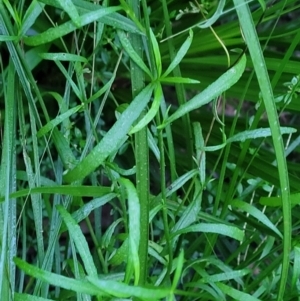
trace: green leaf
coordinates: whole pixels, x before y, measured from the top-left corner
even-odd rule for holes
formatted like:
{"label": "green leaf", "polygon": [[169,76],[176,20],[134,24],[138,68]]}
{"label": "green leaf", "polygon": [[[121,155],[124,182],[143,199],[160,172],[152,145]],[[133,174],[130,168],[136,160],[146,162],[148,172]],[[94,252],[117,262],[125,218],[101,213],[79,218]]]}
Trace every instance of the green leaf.
{"label": "green leaf", "polygon": [[207,28],[212,26],[220,17],[223,13],[223,10],[225,6],[226,0],[220,0],[217,8],[213,16],[207,20],[204,21],[198,24],[197,23],[197,27],[202,28]]}
{"label": "green leaf", "polygon": [[224,284],[222,283],[216,283],[217,286],[227,295],[235,299],[235,300],[252,301],[262,301],[246,293],[240,291]]}
{"label": "green leaf", "polygon": [[[207,146],[202,148],[201,150],[208,151],[215,151],[223,148],[228,144],[234,142],[243,142],[248,139],[252,139],[263,138],[271,136],[271,132],[270,128],[259,128],[261,129],[250,130],[242,132],[239,133],[233,136],[228,139],[222,144],[214,146]],[[281,135],[285,134],[289,134],[297,132],[297,130],[293,128],[289,127],[280,127],[280,129]]]}
{"label": "green leaf", "polygon": [[242,241],[244,237],[244,232],[236,227],[223,224],[218,224],[208,223],[210,224],[201,223],[184,228],[172,233],[173,237],[183,233],[196,232],[210,233],[214,233],[227,236],[235,239],[239,241]]}
{"label": "green leaf", "polygon": [[102,164],[107,157],[117,151],[120,147],[127,139],[127,135],[133,123],[139,116],[150,100],[153,89],[153,84],[149,84],[140,92],[130,104],[126,110],[122,113],[120,117],[112,127],[106,134],[97,146],[91,151],[85,159],[81,162],[72,170],[65,175],[64,180],[67,182],[72,182],[81,179],[85,177],[93,171],[101,164]]}
{"label": "green leaf", "polygon": [[179,108],[175,113],[165,120],[163,124],[157,127],[162,128],[168,124],[183,116],[193,110],[197,109],[202,106],[208,103],[212,100],[217,97],[222,93],[227,90],[239,80],[243,73],[246,65],[246,57],[247,56],[243,55],[239,62],[227,71],[222,75],[213,83],[199,94],[194,97],[186,103],[179,107]]}
{"label": "green leaf", "polygon": [[133,264],[135,272],[134,282],[136,286],[139,283],[140,275],[140,264],[138,251],[140,242],[140,205],[138,197],[137,192],[132,182],[124,178],[120,178],[119,181],[124,186],[127,193],[128,203],[129,225],[129,247],[128,251],[129,251],[128,257]]}
{"label": "green leaf", "polygon": [[156,115],[158,111],[163,97],[163,93],[162,88],[160,84],[157,84],[154,90],[154,99],[153,101],[150,109],[146,114],[138,123],[138,124],[133,127],[129,133],[130,134],[136,133],[144,127],[147,126]]}
{"label": "green leaf", "polygon": [[186,54],[192,42],[193,38],[193,31],[191,30],[190,29],[188,38],[186,40],[180,48],[176,54],[176,55],[165,72],[164,73],[161,78],[160,80],[161,82],[163,77],[164,78],[168,76],[179,64]]}
{"label": "green leaf", "polygon": [[71,19],[77,27],[79,27],[81,26],[81,22],[80,17],[77,10],[75,6],[71,0],[60,0],[59,2],[64,11],[69,15]]}
{"label": "green leaf", "polygon": [[88,61],[85,57],[73,54],[67,53],[51,53],[47,52],[49,53],[39,53],[40,56],[44,59],[56,61],[68,61],[79,62],[88,63]]}
{"label": "green leaf", "polygon": [[68,229],[70,235],[83,262],[86,271],[88,275],[96,277],[97,275],[97,270],[90,252],[89,247],[84,235],[83,234],[80,227],[75,221],[72,217],[62,205],[57,205],[56,207],[59,212],[61,215]]}
{"label": "green leaf", "polygon": [[178,258],[176,260],[176,269],[174,275],[174,277],[172,283],[172,291],[174,292],[180,280],[182,273],[183,265],[185,260],[184,257],[184,250],[182,249],[180,253]]}
{"label": "green leaf", "polygon": [[63,276],[44,270],[40,269],[35,266],[28,263],[18,258],[14,258],[14,262],[18,268],[24,271],[28,275],[41,280],[56,287],[60,287],[65,289],[74,291],[78,293],[93,295],[102,295],[104,294],[84,279],[74,279]]}
{"label": "green leaf", "polygon": [[[101,22],[114,28],[122,29],[123,30],[128,32],[137,33],[141,34],[142,33],[132,21],[120,14],[116,13],[112,13],[101,18]],[[73,0],[74,5],[77,7],[78,11],[86,13],[87,12],[91,12],[101,7],[100,5],[95,5],[95,3],[87,2],[89,1],[79,0]],[[46,4],[61,9],[62,9],[62,6],[60,5],[60,1],[46,0],[42,0],[38,1]]]}
{"label": "green leaf", "polygon": [[243,270],[231,271],[227,271],[223,273],[215,274],[214,275],[202,276],[202,278],[200,280],[201,283],[207,283],[223,281],[234,280],[238,278],[241,278],[246,275],[252,272],[252,270],[250,269],[241,269]]}
{"label": "green leaf", "polygon": [[43,10],[45,6],[46,5],[39,2],[40,1],[33,0],[30,4],[24,15],[19,33],[20,36],[23,37],[36,21],[36,20]]}
{"label": "green leaf", "polygon": [[273,231],[280,237],[282,238],[283,237],[280,231],[276,227],[269,219],[265,214],[253,206],[245,202],[238,200],[232,200],[230,204],[230,205],[242,210],[246,212],[254,217],[263,224]]}
{"label": "green leaf", "polygon": [[[77,26],[71,21],[67,22],[54,28],[51,28],[44,32],[35,36],[25,37],[24,36],[23,40],[25,44],[31,46],[35,46],[47,43],[59,38],[63,37],[64,35],[68,34],[77,29]],[[117,11],[121,9],[120,5],[115,7],[101,8],[95,11],[89,12],[81,16],[79,20],[81,26],[84,26],[98,20],[102,17]]]}
{"label": "green leaf", "polygon": [[161,77],[159,80],[160,82],[165,83],[174,83],[191,84],[196,84],[200,83],[200,81],[188,78],[178,77]]}
{"label": "green leaf", "polygon": [[153,50],[156,66],[157,73],[157,77],[160,77],[162,70],[162,65],[160,52],[158,43],[154,34],[151,28],[150,29],[150,35],[151,43]]}
{"label": "green leaf", "polygon": [[161,299],[166,297],[170,294],[170,290],[162,288],[145,288],[137,286],[131,286],[124,283],[119,282],[110,280],[102,280],[98,278],[95,278],[88,276],[87,279],[90,282],[96,287],[102,291],[108,294],[119,298],[123,298],[136,297],[144,300],[147,299],[156,300]]}
{"label": "green leaf", "polygon": [[18,40],[19,38],[18,36],[14,36],[0,35],[0,42],[13,41]]}
{"label": "green leaf", "polygon": [[[265,206],[273,207],[277,207],[282,206],[282,198],[280,197],[261,197],[259,201],[259,203]],[[290,200],[292,206],[300,204],[300,193],[294,193],[290,195]]]}
{"label": "green leaf", "polygon": [[44,135],[52,130],[58,125],[71,116],[75,113],[79,111],[83,106],[84,105],[79,105],[75,107],[71,109],[70,109],[64,113],[60,115],[59,115],[54,119],[53,119],[44,126],[37,132],[37,136],[38,138],[44,136]]}
{"label": "green leaf", "polygon": [[118,30],[117,33],[123,48],[132,60],[133,61],[151,78],[149,79],[153,79],[152,73],[151,72],[142,59],[137,53],[132,46],[130,41],[124,31],[120,30]]}
{"label": "green leaf", "polygon": [[15,291],[14,296],[14,301],[55,301],[52,299],[48,299],[41,297],[36,296],[27,294],[23,294],[17,293]]}
{"label": "green leaf", "polygon": [[[104,195],[105,195],[111,192],[111,188],[107,187],[95,186],[82,186],[60,185],[56,185],[58,186],[40,187],[36,187],[29,189],[25,189],[17,191],[18,192],[11,193],[9,197],[12,199],[14,198],[25,197],[32,194],[56,194],[76,196],[83,196],[98,197]],[[0,197],[0,202],[4,201],[4,197]]]}
{"label": "green leaf", "polygon": [[[77,223],[81,222],[83,220],[89,216],[92,211],[104,205],[108,202],[110,201],[117,196],[115,193],[110,193],[106,194],[102,197],[96,198],[86,203],[77,210],[76,211],[72,213],[72,217],[75,221]],[[67,230],[66,227],[62,226],[60,233],[61,231],[61,233]]]}
{"label": "green leaf", "polygon": [[291,288],[292,290],[295,289],[296,291],[297,287],[298,282],[299,284],[300,270],[300,246],[298,245],[297,244],[294,248],[294,258],[293,271],[291,284]]}

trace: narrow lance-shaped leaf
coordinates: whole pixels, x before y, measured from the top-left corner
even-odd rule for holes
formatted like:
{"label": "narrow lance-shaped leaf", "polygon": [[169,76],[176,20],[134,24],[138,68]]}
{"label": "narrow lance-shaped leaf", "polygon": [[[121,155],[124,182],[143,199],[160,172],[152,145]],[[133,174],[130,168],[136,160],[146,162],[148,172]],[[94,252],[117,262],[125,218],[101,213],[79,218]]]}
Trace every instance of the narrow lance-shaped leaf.
{"label": "narrow lance-shaped leaf", "polygon": [[183,105],[179,107],[179,108],[175,113],[165,120],[163,124],[157,128],[162,128],[179,118],[193,110],[197,109],[202,106],[208,103],[235,84],[239,80],[243,73],[245,69],[246,63],[246,57],[244,54],[239,61],[231,68],[222,75],[214,82],[203,91],[199,94],[194,97],[189,101]]}
{"label": "narrow lance-shaped leaf", "polygon": [[187,52],[192,42],[193,38],[193,32],[191,29],[189,32],[189,35],[185,42],[182,45],[178,51],[175,57],[172,61],[167,69],[162,76],[162,78],[168,76],[181,61],[183,59]]}
{"label": "narrow lance-shaped leaf", "polygon": [[[56,27],[48,29],[48,30],[40,34],[33,36],[23,38],[24,43],[31,46],[36,46],[41,44],[45,44],[72,32],[78,28],[72,21],[68,21],[68,22]],[[102,8],[95,11],[90,12],[80,16],[80,22],[81,26],[84,26],[98,20],[102,17],[117,11],[121,9],[121,6],[116,7]]]}
{"label": "narrow lance-shaped leaf", "polygon": [[153,288],[147,287],[147,288],[136,286],[131,286],[117,281],[109,280],[103,280],[98,278],[87,276],[87,280],[100,290],[106,293],[119,298],[127,298],[133,296],[143,300],[157,300],[162,299],[170,295],[170,290],[163,288]]}
{"label": "narrow lance-shaped leaf", "polygon": [[41,137],[52,130],[58,125],[66,119],[68,118],[78,111],[83,107],[83,105],[79,105],[75,107],[70,109],[64,113],[58,116],[52,120],[40,129],[37,134],[37,137]]}
{"label": "narrow lance-shaped leaf", "polygon": [[254,217],[263,224],[275,232],[278,236],[282,238],[282,235],[280,231],[276,227],[269,219],[265,214],[253,206],[245,202],[238,200],[234,200],[229,203],[233,206],[238,208],[246,212]]}
{"label": "narrow lance-shaped leaf", "polygon": [[74,54],[66,53],[51,53],[47,52],[49,53],[42,53],[38,54],[44,59],[51,60],[57,61],[55,60],[62,61],[70,61],[79,62],[88,63],[88,61],[85,57]]}
{"label": "narrow lance-shaped leaf", "polygon": [[59,0],[60,4],[64,11],[66,12],[77,27],[80,27],[81,23],[80,17],[77,10],[75,6],[71,0]]}
{"label": "narrow lance-shaped leaf", "polygon": [[[124,16],[118,13],[112,13],[101,18],[101,22],[104,24],[111,26],[115,28],[121,29],[127,32],[137,33],[140,34],[142,33],[138,28],[131,20]],[[78,11],[86,13],[88,12],[95,11],[95,9],[101,8],[101,6],[91,2],[79,0],[72,0],[75,6],[77,7]],[[46,4],[50,6],[62,9],[62,6],[60,5],[60,1],[46,0],[39,0],[39,2]]]}
{"label": "narrow lance-shaped leaf", "polygon": [[69,234],[72,238],[75,244],[77,250],[83,262],[86,271],[88,275],[93,276],[97,276],[97,270],[90,252],[89,247],[84,235],[83,234],[80,227],[75,221],[71,215],[62,205],[57,205],[56,207],[59,212],[61,215],[68,229],[69,233]]}
{"label": "narrow lance-shaped leaf", "polygon": [[188,84],[196,84],[200,83],[200,81],[188,78],[180,77],[161,77],[159,80],[160,82],[165,83],[172,83],[177,84],[175,83]]}
{"label": "narrow lance-shaped leaf", "polygon": [[173,233],[172,234],[173,237],[180,234],[185,233],[194,232],[215,233],[227,236],[233,238],[237,240],[242,241],[244,237],[244,232],[236,227],[228,225],[222,224],[205,223],[201,223],[199,224],[193,225],[179,230]]}
{"label": "narrow lance-shaped leaf", "polygon": [[155,61],[156,62],[157,76],[160,77],[162,70],[162,65],[160,52],[158,44],[155,36],[151,28],[150,29],[150,37],[153,50]]}
{"label": "narrow lance-shaped leaf", "polygon": [[38,1],[34,0],[35,1],[32,1],[25,13],[23,18],[21,28],[19,34],[21,37],[26,34],[26,33],[32,26],[36,20],[43,10],[45,4],[43,4]]}
{"label": "narrow lance-shaped leaf", "polygon": [[41,269],[22,260],[18,258],[14,258],[14,262],[18,268],[22,270],[27,274],[31,276],[41,280],[54,286],[60,287],[80,293],[92,295],[103,295],[103,293],[93,285],[82,279],[76,279],[70,278]]}
{"label": "narrow lance-shaped leaf", "polygon": [[120,30],[118,30],[118,36],[122,45],[122,46],[131,59],[152,79],[153,78],[152,74],[149,69],[145,64],[141,57],[139,56],[132,46],[131,43],[128,38],[124,31]]}
{"label": "narrow lance-shaped leaf", "polygon": [[82,179],[97,168],[101,164],[102,164],[107,157],[119,149],[122,144],[127,139],[126,135],[127,135],[133,123],[139,116],[150,100],[153,89],[153,84],[150,84],[144,88],[131,103],[126,110],[122,113],[120,117],[95,148],[90,152],[86,158],[75,167],[75,168],[65,175],[64,179],[68,182],[72,182],[77,180]]}
{"label": "narrow lance-shaped leaf", "polygon": [[140,241],[140,205],[138,197],[137,192],[133,184],[128,179],[122,178],[118,181],[125,187],[127,193],[128,203],[129,225],[129,251],[128,258],[132,261],[134,268],[135,272],[135,276],[134,281],[136,286],[138,284],[140,276],[140,263],[138,253]]}
{"label": "narrow lance-shaped leaf", "polygon": [[197,23],[197,27],[202,28],[207,28],[211,26],[219,19],[223,12],[223,10],[225,6],[226,0],[220,0],[217,8],[213,16],[207,20],[198,24]]}
{"label": "narrow lance-shaped leaf", "polygon": [[157,84],[154,91],[154,101],[153,99],[152,105],[150,109],[144,117],[139,121],[137,125],[136,124],[130,132],[130,134],[137,132],[147,125],[153,119],[157,113],[159,109],[160,104],[163,96],[163,93],[162,88],[160,84]]}
{"label": "narrow lance-shaped leaf", "polygon": [[[250,130],[242,132],[239,133],[231,137],[223,143],[219,145],[213,146],[207,146],[202,148],[201,150],[208,151],[215,151],[224,148],[228,143],[237,142],[243,142],[248,139],[266,138],[267,137],[271,136],[271,132],[270,128],[259,128],[261,129]],[[295,133],[297,130],[293,128],[289,127],[280,127],[280,129],[281,135]]]}

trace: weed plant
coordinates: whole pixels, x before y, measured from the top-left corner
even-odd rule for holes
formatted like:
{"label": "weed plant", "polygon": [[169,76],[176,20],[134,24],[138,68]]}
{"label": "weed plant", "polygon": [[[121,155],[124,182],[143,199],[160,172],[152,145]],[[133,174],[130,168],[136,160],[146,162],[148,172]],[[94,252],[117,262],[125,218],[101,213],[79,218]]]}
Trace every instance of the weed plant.
{"label": "weed plant", "polygon": [[244,300],[300,300],[300,245],[298,241],[300,191],[299,116],[300,68],[298,47],[300,39],[299,1],[229,0],[188,2],[176,0],[122,0],[118,1],[50,0],[0,0],[0,103],[1,107],[0,230],[0,297],[4,301],[87,300]]}

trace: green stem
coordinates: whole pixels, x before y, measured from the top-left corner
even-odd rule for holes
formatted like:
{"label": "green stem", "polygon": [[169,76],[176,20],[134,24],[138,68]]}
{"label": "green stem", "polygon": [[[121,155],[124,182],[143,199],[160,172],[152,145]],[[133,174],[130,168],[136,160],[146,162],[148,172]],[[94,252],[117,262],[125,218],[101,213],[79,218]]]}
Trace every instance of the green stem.
{"label": "green stem", "polygon": [[[140,244],[139,248],[140,270],[140,275],[139,284],[142,285],[146,283],[148,272],[147,262],[148,252],[149,220],[149,156],[147,132],[147,126],[135,134],[135,145],[136,167],[136,179],[137,191],[140,202]],[[144,73],[132,60],[130,64],[131,72],[132,96],[134,97],[141,91],[144,86]],[[143,50],[141,36],[136,34],[130,34],[131,43],[136,52],[142,57],[143,55],[142,48]],[[138,20],[140,20],[140,0],[128,0],[128,5],[130,6]]]}

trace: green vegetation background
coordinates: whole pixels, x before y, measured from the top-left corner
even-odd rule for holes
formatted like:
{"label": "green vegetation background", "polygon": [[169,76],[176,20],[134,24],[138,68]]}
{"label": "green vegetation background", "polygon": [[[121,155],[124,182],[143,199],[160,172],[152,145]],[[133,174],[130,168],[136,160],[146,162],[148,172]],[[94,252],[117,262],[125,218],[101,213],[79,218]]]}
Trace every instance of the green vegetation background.
{"label": "green vegetation background", "polygon": [[299,115],[300,72],[299,51],[300,32],[299,1],[230,0],[187,2],[172,0],[151,1],[141,0],[100,1],[66,0],[17,1],[1,0],[0,5],[0,140],[1,165],[0,170],[0,300],[187,300],[300,300],[300,246],[298,241],[300,192]]}

